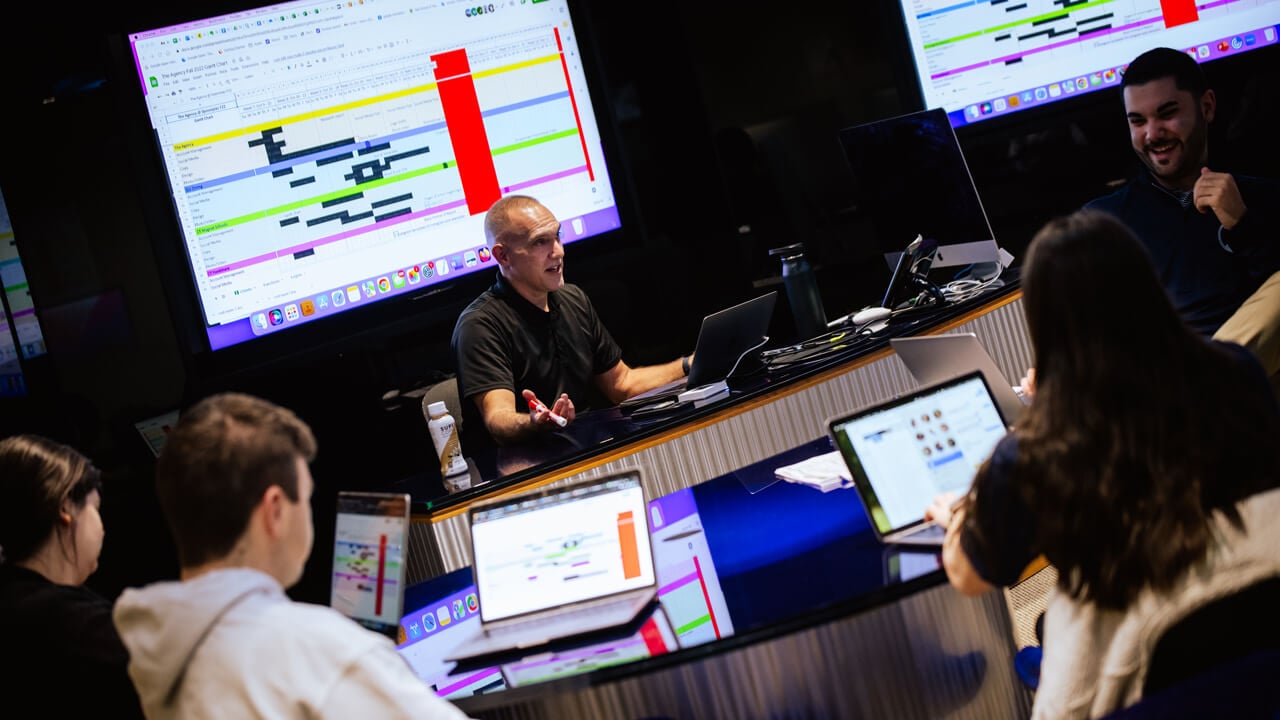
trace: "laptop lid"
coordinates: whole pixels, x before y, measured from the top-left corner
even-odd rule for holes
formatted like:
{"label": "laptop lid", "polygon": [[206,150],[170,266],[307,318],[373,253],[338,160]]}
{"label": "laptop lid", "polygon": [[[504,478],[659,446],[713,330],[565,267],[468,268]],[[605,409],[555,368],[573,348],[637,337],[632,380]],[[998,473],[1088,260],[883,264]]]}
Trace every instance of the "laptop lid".
{"label": "laptop lid", "polygon": [[923,385],[934,384],[969,372],[976,369],[982,371],[1005,419],[1012,425],[1018,422],[1025,403],[974,333],[949,334],[891,338],[890,345],[917,382]]}
{"label": "laptop lid", "polygon": [[706,316],[702,322],[688,376],[686,386],[694,388],[724,380],[730,376],[745,353],[754,348],[758,348],[766,342],[778,292],[772,291],[763,295]]}
{"label": "laptop lid", "polygon": [[660,411],[679,407],[674,398],[683,390],[701,387],[726,380],[739,366],[740,359],[744,364],[751,360],[751,350],[761,347],[768,339],[768,333],[777,299],[777,290],[705,316],[701,324],[688,376],[665,384],[636,395],[620,403],[620,409],[629,413],[641,408],[653,408]]}
{"label": "laptop lid", "polygon": [[979,466],[988,458],[999,440],[1007,433],[1007,426],[980,370],[919,389],[893,399],[828,420],[828,432],[847,465],[857,493],[866,510],[878,539],[892,543],[911,533],[936,528],[924,519],[924,511],[937,495],[945,492],[966,493]]}
{"label": "laptop lid", "polygon": [[577,483],[473,506],[470,511],[473,564],[482,625],[555,611],[571,612],[575,604],[646,589],[656,591],[656,575],[646,514],[646,501],[640,470],[636,468]]}

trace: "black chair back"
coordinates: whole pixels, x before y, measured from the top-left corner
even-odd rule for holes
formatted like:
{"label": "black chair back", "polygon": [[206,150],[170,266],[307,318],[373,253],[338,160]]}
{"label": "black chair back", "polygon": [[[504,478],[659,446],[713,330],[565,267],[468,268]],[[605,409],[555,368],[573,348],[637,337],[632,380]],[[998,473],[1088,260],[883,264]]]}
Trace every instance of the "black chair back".
{"label": "black chair back", "polygon": [[1148,696],[1219,666],[1261,651],[1280,649],[1280,577],[1271,577],[1204,606],[1182,619],[1163,634],[1154,648],[1142,695]]}
{"label": "black chair back", "polygon": [[1280,650],[1263,650],[1223,664],[1179,683],[1145,696],[1135,704],[1106,716],[1102,720],[1203,720],[1207,718],[1229,718],[1233,720],[1277,720],[1280,716],[1280,685],[1275,682],[1280,673]]}

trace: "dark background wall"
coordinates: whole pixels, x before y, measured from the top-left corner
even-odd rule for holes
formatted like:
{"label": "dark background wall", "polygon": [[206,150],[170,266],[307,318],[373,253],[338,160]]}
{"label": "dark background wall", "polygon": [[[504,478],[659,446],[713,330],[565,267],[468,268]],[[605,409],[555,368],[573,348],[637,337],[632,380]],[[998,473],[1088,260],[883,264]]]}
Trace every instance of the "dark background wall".
{"label": "dark background wall", "polygon": [[[120,123],[131,98],[114,82],[107,41],[112,33],[174,21],[173,6],[147,4],[87,6],[69,13],[50,4],[34,6],[35,19],[3,28],[3,97],[7,135],[0,178],[34,296],[47,327],[49,355],[27,365],[31,398],[0,404],[0,434],[35,430],[72,444],[91,455],[109,474],[104,513],[109,533],[101,569],[91,582],[105,594],[176,573],[175,561],[151,494],[151,457],[132,424],[218,389],[248,390],[290,406],[313,426],[319,439],[316,552],[295,597],[327,602],[333,492],[340,488],[377,488],[415,470],[432,452],[418,408],[385,403],[383,397],[452,371],[447,342],[456,314],[482,283],[395,323],[262,367],[228,376],[206,377],[189,363],[157,253],[170,252],[181,240],[152,218],[168,204],[145,180],[150,163]],[[586,287],[632,364],[664,361],[690,349],[701,315],[779,285],[777,264],[767,249],[801,241],[809,248],[830,317],[877,301],[888,270],[858,232],[863,215],[851,195],[835,132],[844,127],[919,109],[896,7],[893,3],[819,0],[798,7],[758,2],[622,3],[594,0],[584,6],[582,35],[592,39],[620,152],[615,159],[639,213],[622,252],[585,243],[568,249],[570,280]],[[960,131],[960,139],[999,241],[1017,257],[1043,221],[1105,191],[1134,168],[1117,91],[1093,94],[1047,112],[1026,112]],[[1275,82],[1280,54],[1272,47],[1206,66],[1222,103],[1211,137],[1215,165],[1273,176],[1279,150],[1262,123],[1276,116]],[[184,15],[232,11],[244,3],[204,2],[180,8]],[[773,336],[795,333],[783,303]]]}

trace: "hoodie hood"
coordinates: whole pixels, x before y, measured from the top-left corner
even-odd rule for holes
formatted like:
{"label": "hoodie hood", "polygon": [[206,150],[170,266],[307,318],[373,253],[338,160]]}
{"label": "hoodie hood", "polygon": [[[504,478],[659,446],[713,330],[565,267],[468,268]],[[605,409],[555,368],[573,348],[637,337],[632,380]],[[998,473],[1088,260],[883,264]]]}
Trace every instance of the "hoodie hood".
{"label": "hoodie hood", "polygon": [[129,674],[135,683],[144,707],[153,708],[169,704],[176,696],[190,662],[213,627],[229,609],[253,596],[285,596],[276,579],[259,571],[243,567],[209,572],[191,580],[154,583],[144,588],[124,590],[116,604],[112,618],[129,653]]}

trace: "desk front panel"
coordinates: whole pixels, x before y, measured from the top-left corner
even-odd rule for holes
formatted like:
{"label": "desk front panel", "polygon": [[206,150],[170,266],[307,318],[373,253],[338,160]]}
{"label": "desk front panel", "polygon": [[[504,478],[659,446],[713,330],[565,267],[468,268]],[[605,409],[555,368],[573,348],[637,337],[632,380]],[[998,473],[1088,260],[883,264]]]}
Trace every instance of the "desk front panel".
{"label": "desk front panel", "polygon": [[[990,717],[1026,717],[1029,697],[1013,675],[1011,622],[1001,592],[974,599],[959,596],[947,583],[937,548],[886,545],[877,540],[856,493],[848,488],[828,491],[776,479],[774,468],[831,451],[831,442],[823,436],[736,470],[649,501],[648,512],[661,607],[610,638],[571,640],[461,667],[443,661],[451,647],[479,630],[479,611],[486,601],[466,567],[407,589],[401,652],[421,679],[476,717]],[[541,542],[525,538],[536,546],[558,546],[555,533]]]}
{"label": "desk front panel", "polygon": [[930,720],[943,717],[958,720],[1016,720],[1031,717],[1032,693],[1016,678],[1007,609],[999,592],[966,599],[944,583],[871,611],[698,660],[608,680],[587,675],[556,682],[553,687],[513,689],[456,701],[460,708],[476,719],[546,720],[660,718],[680,719],[795,718]]}

